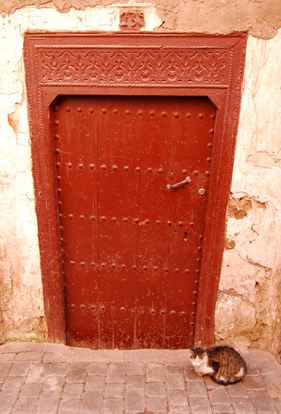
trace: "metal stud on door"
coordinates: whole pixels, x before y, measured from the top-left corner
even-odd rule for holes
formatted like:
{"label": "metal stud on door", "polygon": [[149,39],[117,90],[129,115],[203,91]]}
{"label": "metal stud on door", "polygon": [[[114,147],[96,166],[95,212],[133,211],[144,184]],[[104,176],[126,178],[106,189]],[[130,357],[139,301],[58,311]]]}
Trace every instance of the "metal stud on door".
{"label": "metal stud on door", "polygon": [[67,334],[69,344],[97,348],[185,348],[193,345],[194,328],[210,171],[215,123],[215,107],[207,98],[157,97],[74,97],[61,97],[54,107],[54,149],[57,169],[58,195],[65,288]]}

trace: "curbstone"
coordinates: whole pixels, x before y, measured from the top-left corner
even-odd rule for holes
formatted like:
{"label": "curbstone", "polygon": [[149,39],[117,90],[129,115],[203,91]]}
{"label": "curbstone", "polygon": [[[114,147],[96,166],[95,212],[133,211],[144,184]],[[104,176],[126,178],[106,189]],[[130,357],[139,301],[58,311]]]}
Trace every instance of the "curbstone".
{"label": "curbstone", "polygon": [[242,397],[246,398],[248,397],[248,393],[246,388],[242,381],[238,383],[230,385],[232,386],[227,386],[226,389],[228,393],[229,396],[233,398]]}
{"label": "curbstone", "polygon": [[212,412],[209,400],[205,397],[199,397],[201,398],[195,397],[191,397],[190,399],[189,397],[189,402],[192,414],[212,414]]}
{"label": "curbstone", "polygon": [[256,362],[257,367],[260,373],[263,374],[270,374],[275,372],[275,368],[273,364],[270,362],[266,360],[261,360],[257,359]]}
{"label": "curbstone", "polygon": [[181,390],[167,390],[167,397],[169,405],[171,404],[172,405],[187,406],[188,404],[187,395],[185,391]]}
{"label": "curbstone", "polygon": [[129,390],[144,390],[145,388],[145,376],[140,376],[142,375],[135,376],[131,375],[126,377],[126,389]]}
{"label": "curbstone", "polygon": [[139,375],[144,376],[145,374],[145,364],[139,363],[129,363],[127,366],[127,375],[130,376],[137,376]]}
{"label": "curbstone", "polygon": [[77,399],[62,399],[59,407],[58,414],[80,414],[81,402],[81,400]]}
{"label": "curbstone", "polygon": [[106,376],[107,372],[107,364],[105,363],[90,363],[87,368],[87,375],[90,376]]}
{"label": "curbstone", "polygon": [[57,412],[58,407],[60,403],[61,396],[61,392],[55,391],[57,392],[51,391],[44,391],[41,395],[39,400],[38,405],[36,412],[36,414],[56,414]]}
{"label": "curbstone", "polygon": [[170,409],[169,414],[190,414],[191,412],[189,407],[188,406],[184,406],[170,405],[169,407]]}
{"label": "curbstone", "polygon": [[243,382],[247,390],[265,390],[265,385],[263,380],[261,376],[245,376]]}
{"label": "curbstone", "polygon": [[204,383],[204,381],[203,377],[199,376],[192,368],[188,369],[185,369],[184,372],[184,377],[186,382],[199,382]]}
{"label": "curbstone", "polygon": [[19,392],[17,391],[1,391],[0,394],[0,413],[3,414],[10,414],[15,404],[18,397]]}
{"label": "curbstone", "polygon": [[164,382],[165,380],[165,375],[164,366],[163,364],[149,363],[146,366],[146,381],[149,382]]}
{"label": "curbstone", "polygon": [[126,369],[126,365],[122,363],[110,363],[107,369],[106,383],[124,383],[125,381]]}
{"label": "curbstone", "polygon": [[270,398],[266,392],[262,391],[258,390],[260,391],[250,391],[249,394],[254,404],[257,409],[259,414],[276,414],[277,412]]}
{"label": "curbstone", "polygon": [[201,383],[195,382],[193,383],[191,382],[186,384],[187,389],[187,393],[188,397],[206,397],[208,396],[206,388],[204,384],[205,383]]}
{"label": "curbstone", "polygon": [[9,376],[27,376],[28,372],[29,372],[30,367],[32,367],[32,365],[28,363],[16,363],[18,364],[13,364],[9,373]]}
{"label": "curbstone", "polygon": [[146,383],[146,396],[151,397],[166,397],[166,388],[164,383]]}
{"label": "curbstone", "polygon": [[84,384],[78,383],[66,383],[62,393],[62,398],[65,399],[81,399],[84,388]]}
{"label": "curbstone", "polygon": [[124,412],[124,399],[119,399],[113,398],[115,399],[106,399],[105,398],[103,407],[104,407],[102,414],[120,414]]}
{"label": "curbstone", "polygon": [[13,362],[17,363],[18,362],[24,362],[37,363],[41,363],[43,358],[42,353],[40,352],[21,352],[17,354],[13,361]]}
{"label": "curbstone", "polygon": [[51,376],[66,376],[68,372],[69,368],[69,365],[65,363],[52,363],[49,370],[48,375]]}
{"label": "curbstone", "polygon": [[35,382],[40,383],[44,383],[48,373],[50,366],[50,364],[49,364],[39,363],[41,364],[36,364],[32,365],[29,371],[26,379],[26,383],[33,383]]}
{"label": "curbstone", "polygon": [[256,363],[252,362],[247,362],[247,376],[252,375],[259,375],[259,371],[257,367]]}
{"label": "curbstone", "polygon": [[185,389],[185,383],[183,375],[182,376],[178,375],[167,375],[166,380],[167,389]]}
{"label": "curbstone", "polygon": [[43,384],[37,383],[32,383],[30,384],[24,384],[20,393],[19,398],[39,399],[40,395],[42,391]]}
{"label": "curbstone", "polygon": [[121,383],[107,383],[105,387],[104,397],[109,399],[114,398],[124,398],[125,386],[125,384]]}
{"label": "curbstone", "polygon": [[13,410],[13,414],[32,414],[36,411],[35,410],[37,403],[37,399],[23,398],[17,400]]}
{"label": "curbstone", "polygon": [[145,395],[144,391],[136,390],[129,390],[125,392],[125,406],[126,412],[128,411],[132,413],[136,413],[143,412],[145,409]]}
{"label": "curbstone", "polygon": [[167,407],[167,402],[165,397],[147,397],[146,400],[146,408],[148,413],[166,413]]}
{"label": "curbstone", "polygon": [[276,408],[277,412],[281,413],[281,397],[274,397],[273,399],[272,397],[272,401]]}
{"label": "curbstone", "polygon": [[22,387],[24,383],[25,378],[23,377],[11,377],[7,376],[5,380],[2,387],[2,390],[20,390]]}
{"label": "curbstone", "polygon": [[65,377],[61,376],[50,376],[52,377],[47,377],[47,378],[44,384],[43,390],[46,391],[57,391],[59,392],[63,390],[66,381]]}
{"label": "curbstone", "polygon": [[240,397],[242,398],[231,398],[232,405],[234,409],[235,414],[256,414],[255,408],[254,407],[250,399],[251,398],[244,398]]}
{"label": "curbstone", "polygon": [[13,362],[16,356],[16,354],[12,353],[3,353],[5,354],[0,354],[0,363],[8,363]]}
{"label": "curbstone", "polygon": [[101,376],[89,376],[86,378],[85,389],[87,391],[93,390],[96,391],[104,391],[105,387],[105,377]]}
{"label": "curbstone", "polygon": [[211,405],[229,405],[231,404],[229,396],[226,389],[214,389],[210,391],[209,392],[209,397]]}
{"label": "curbstone", "polygon": [[84,383],[86,379],[86,373],[87,365],[89,364],[83,363],[74,363],[70,365],[68,373],[66,377],[66,381],[69,383]]}
{"label": "curbstone", "polygon": [[176,364],[169,364],[165,366],[166,375],[183,375],[183,369],[182,365]]}
{"label": "curbstone", "polygon": [[275,374],[271,373],[273,374],[263,374],[262,377],[266,387],[266,389],[271,398],[277,397],[280,396],[281,392],[281,381],[277,379]]}
{"label": "curbstone", "polygon": [[103,398],[103,392],[97,391],[85,391],[82,397],[82,399],[81,414],[101,414],[102,410]]}
{"label": "curbstone", "polygon": [[222,406],[218,405],[216,406],[212,406],[212,413],[215,414],[232,414],[234,413],[233,409],[231,405],[226,405]]}
{"label": "curbstone", "polygon": [[2,364],[1,362],[0,367],[0,382],[3,382],[7,376],[12,366],[11,364]]}

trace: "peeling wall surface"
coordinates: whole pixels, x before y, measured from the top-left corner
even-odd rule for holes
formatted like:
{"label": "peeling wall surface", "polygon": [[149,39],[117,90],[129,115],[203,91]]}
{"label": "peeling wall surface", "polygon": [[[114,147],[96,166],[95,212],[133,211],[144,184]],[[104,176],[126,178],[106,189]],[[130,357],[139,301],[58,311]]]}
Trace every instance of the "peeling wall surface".
{"label": "peeling wall surface", "polygon": [[32,174],[30,141],[28,125],[27,102],[23,61],[23,36],[26,31],[82,31],[119,31],[119,7],[130,5],[142,7],[146,17],[145,31],[189,32],[223,34],[235,31],[249,31],[243,89],[232,185],[226,221],[225,249],[216,310],[216,342],[238,346],[266,348],[277,354],[281,351],[281,242],[280,238],[281,230],[281,142],[280,138],[281,108],[281,29],[281,2],[271,0],[249,1],[203,0],[154,0],[148,3],[103,1],[57,0],[50,2],[42,0],[0,1],[0,108],[1,129],[0,150],[0,288],[1,293],[0,316],[0,342],[12,337],[25,338],[36,337],[43,340],[47,337],[42,290]]}
{"label": "peeling wall surface", "polygon": [[244,85],[232,184],[232,192],[228,207],[225,250],[216,313],[216,333],[218,341],[231,341],[234,345],[257,346],[280,352],[281,285],[280,270],[281,260],[280,247],[281,223],[280,219],[281,193],[281,172],[280,168],[281,148],[280,130],[281,116],[281,93],[280,82],[281,56],[279,50],[281,43],[281,30],[272,40],[259,40],[253,37],[248,39]]}

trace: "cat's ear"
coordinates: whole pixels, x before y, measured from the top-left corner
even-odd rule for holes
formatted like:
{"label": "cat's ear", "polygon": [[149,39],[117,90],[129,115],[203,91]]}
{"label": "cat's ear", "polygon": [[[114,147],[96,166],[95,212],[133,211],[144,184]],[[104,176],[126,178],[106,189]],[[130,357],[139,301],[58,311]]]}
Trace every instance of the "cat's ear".
{"label": "cat's ear", "polygon": [[193,358],[195,354],[193,350],[194,349],[189,349],[189,355],[190,359],[192,356]]}

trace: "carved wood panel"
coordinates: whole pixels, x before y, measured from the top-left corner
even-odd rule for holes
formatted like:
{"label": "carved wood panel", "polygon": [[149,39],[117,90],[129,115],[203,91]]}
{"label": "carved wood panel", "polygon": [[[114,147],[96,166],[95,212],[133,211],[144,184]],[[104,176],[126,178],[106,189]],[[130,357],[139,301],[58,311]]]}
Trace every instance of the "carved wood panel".
{"label": "carved wood panel", "polygon": [[111,85],[126,86],[130,85],[141,86],[152,84],[158,87],[166,85],[177,87],[205,87],[207,86],[225,88],[229,87],[232,50],[224,48],[220,49],[208,48],[187,48],[175,49],[167,47],[156,48],[150,47],[148,51],[142,47],[136,48],[128,47],[128,49],[122,47],[80,48],[52,47],[48,49],[37,49],[38,57],[39,78],[41,85],[72,83],[72,82],[89,85]]}

